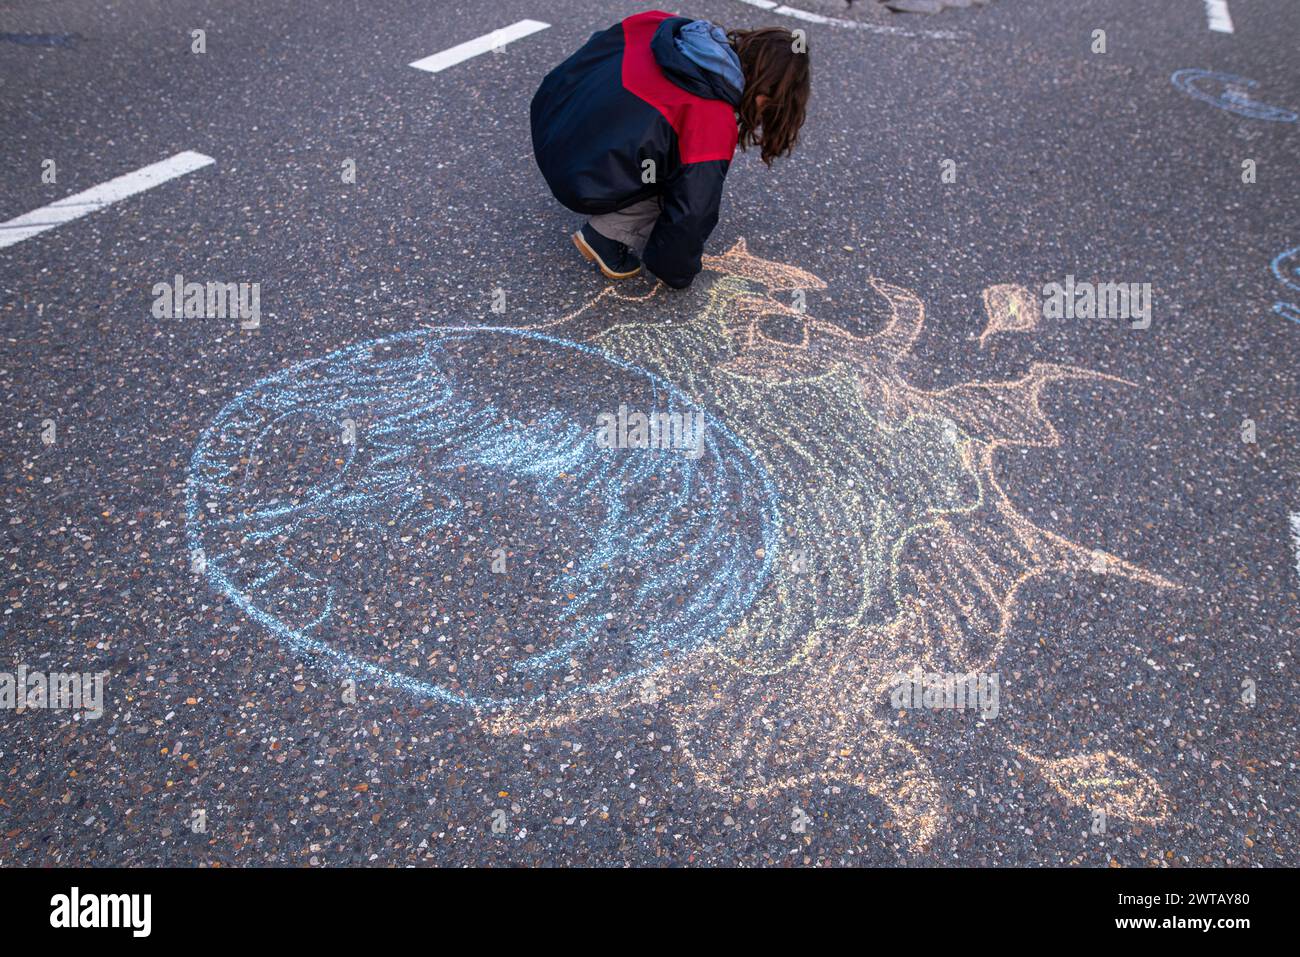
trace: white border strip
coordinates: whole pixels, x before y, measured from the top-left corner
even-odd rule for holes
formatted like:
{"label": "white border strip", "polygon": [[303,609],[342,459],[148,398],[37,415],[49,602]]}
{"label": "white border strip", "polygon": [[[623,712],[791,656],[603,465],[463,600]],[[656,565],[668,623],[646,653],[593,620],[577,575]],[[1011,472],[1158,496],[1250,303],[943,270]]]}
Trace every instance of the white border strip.
{"label": "white border strip", "polygon": [[1230,34],[1234,33],[1234,27],[1226,0],[1204,0],[1209,30]]}
{"label": "white border strip", "polygon": [[214,163],[214,158],[192,151],[184,151],[162,161],[149,165],[0,224],[0,248],[8,247],[52,228],[102,209],[109,205]]}
{"label": "white border strip", "polygon": [[1296,570],[1298,575],[1300,575],[1300,511],[1289,515],[1289,521],[1295,549],[1296,559]]}
{"label": "white border strip", "polygon": [[529,19],[524,19],[508,26],[413,62],[409,66],[432,73],[436,73],[511,42],[548,28],[551,24]]}

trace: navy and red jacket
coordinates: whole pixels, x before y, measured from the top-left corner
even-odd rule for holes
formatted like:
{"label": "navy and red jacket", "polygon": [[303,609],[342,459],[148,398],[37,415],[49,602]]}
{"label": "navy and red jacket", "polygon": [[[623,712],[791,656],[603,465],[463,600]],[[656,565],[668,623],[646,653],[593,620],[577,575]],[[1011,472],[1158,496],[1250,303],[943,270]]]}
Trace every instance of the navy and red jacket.
{"label": "navy and red jacket", "polygon": [[[588,216],[611,212],[659,194],[664,205],[641,257],[650,272],[674,288],[686,288],[700,270],[704,244],[717,222],[723,184],[737,144],[736,109],[740,91],[685,57],[673,42],[677,32],[692,20],[655,10],[635,15],[608,29],[593,34],[586,44],[547,75],[531,102],[532,141],[538,166],[556,198],[571,210]],[[643,182],[644,160],[654,160],[655,182]]]}

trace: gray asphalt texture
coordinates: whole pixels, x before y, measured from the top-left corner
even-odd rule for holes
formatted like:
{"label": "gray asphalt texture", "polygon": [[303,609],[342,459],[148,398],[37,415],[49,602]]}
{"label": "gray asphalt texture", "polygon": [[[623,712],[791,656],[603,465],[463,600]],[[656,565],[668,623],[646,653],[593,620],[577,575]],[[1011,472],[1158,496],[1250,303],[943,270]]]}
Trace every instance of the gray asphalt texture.
{"label": "gray asphalt texture", "polygon": [[[33,708],[0,716],[0,865],[909,865],[1265,866],[1297,863],[1298,562],[1287,515],[1300,511],[1300,326],[1272,311],[1276,300],[1300,301],[1269,270],[1274,256],[1300,245],[1300,123],[1249,119],[1184,94],[1169,81],[1177,69],[1200,68],[1255,79],[1257,100],[1300,111],[1300,15],[1288,0],[1230,1],[1235,34],[1210,32],[1198,0],[1001,0],[929,16],[803,5],[846,21],[953,32],[957,39],[924,39],[793,19],[730,0],[699,0],[687,12],[728,25],[805,27],[813,57],[814,97],[798,151],[771,169],[739,153],[709,251],[720,254],[744,236],[752,253],[821,275],[828,288],[807,294],[810,314],[864,333],[886,315],[868,275],[914,290],[927,305],[927,325],[903,371],[921,389],[1017,378],[1037,361],[1092,369],[1133,383],[1060,383],[1043,394],[1061,445],[1001,452],[997,475],[1022,515],[1044,528],[1178,582],[1178,590],[1098,575],[1045,575],[1025,585],[1001,659],[1002,714],[990,723],[943,711],[895,716],[898,733],[926,756],[944,801],[942,822],[928,843],[911,842],[888,805],[855,783],[811,780],[761,795],[723,794],[699,781],[662,709],[627,708],[554,729],[497,735],[464,711],[362,679],[355,704],[341,702],[337,671],[297,654],[191,571],[184,492],[192,449],[222,407],[262,377],[356,343],[437,325],[532,324],[575,310],[606,286],[566,238],[579,221],[550,198],[531,157],[527,103],[543,75],[594,32],[642,8],[633,3],[246,2],[57,2],[2,5],[0,13],[0,219],[7,219],[186,149],[211,155],[216,164],[0,251],[3,544],[2,669],[108,671],[103,718]],[[1066,274],[1153,284],[1152,327],[1137,331],[1116,320],[1045,319],[1034,332],[993,335],[981,349],[986,285],[1061,281]],[[1048,758],[1112,748],[1139,763],[1166,793],[1169,813],[1161,823],[1113,821],[1105,834],[1007,746],[1010,741]],[[151,287],[182,272],[187,279],[261,282],[261,329],[219,319],[153,319]],[[551,28],[435,75],[407,63],[528,16]],[[448,582],[425,618],[521,614],[522,599],[468,577]],[[536,515],[518,522],[518,547],[540,566],[570,561],[563,534]],[[654,320],[685,322],[704,306],[713,275],[645,307]],[[327,527],[314,548],[345,547],[351,531]],[[393,573],[381,600],[401,601],[409,569]],[[41,183],[42,159],[57,159],[57,184]],[[207,53],[189,52],[193,28],[206,29]],[[1090,52],[1093,30],[1107,31],[1107,53]],[[1241,183],[1245,158],[1257,160],[1258,182]],[[344,159],[356,159],[356,184],[340,182]],[[40,441],[44,419],[59,427],[53,446]],[[1242,442],[1242,419],[1256,422],[1257,443]],[[956,161],[956,182],[941,182],[942,160]],[[793,807],[811,820],[792,830]]]}

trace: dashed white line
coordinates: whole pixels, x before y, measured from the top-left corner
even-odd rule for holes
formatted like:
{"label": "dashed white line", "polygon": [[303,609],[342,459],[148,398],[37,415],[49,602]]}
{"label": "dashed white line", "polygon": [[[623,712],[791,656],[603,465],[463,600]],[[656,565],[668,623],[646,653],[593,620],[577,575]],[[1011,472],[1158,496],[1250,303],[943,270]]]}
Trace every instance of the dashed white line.
{"label": "dashed white line", "polygon": [[1217,32],[1234,33],[1233,24],[1226,0],[1205,0],[1205,8],[1209,29]]}
{"label": "dashed white line", "polygon": [[915,30],[829,16],[778,3],[773,0],[740,0],[742,3],[778,14],[807,22],[844,28],[861,30],[867,32],[913,38],[919,38],[953,40],[963,39],[963,35],[954,31],[940,30]]}
{"label": "dashed white line", "polygon": [[429,72],[436,73],[511,42],[548,28],[551,24],[529,19],[524,19],[508,26],[413,62],[409,66]]}
{"label": "dashed white line", "polygon": [[162,161],[149,165],[0,224],[0,248],[10,246],[50,229],[102,209],[113,203],[214,163],[214,158],[192,151],[184,151]]}
{"label": "dashed white line", "polygon": [[1296,558],[1296,570],[1298,575],[1300,575],[1300,512],[1290,514],[1289,518],[1291,531],[1295,548]]}

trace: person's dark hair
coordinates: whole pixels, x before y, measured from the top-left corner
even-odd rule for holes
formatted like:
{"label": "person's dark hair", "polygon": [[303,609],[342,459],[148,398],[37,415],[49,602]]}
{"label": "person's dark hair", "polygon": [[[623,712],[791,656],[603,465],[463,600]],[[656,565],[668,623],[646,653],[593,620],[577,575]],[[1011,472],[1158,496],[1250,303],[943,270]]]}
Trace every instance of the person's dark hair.
{"label": "person's dark hair", "polygon": [[[739,108],[739,144],[743,150],[750,144],[760,147],[762,161],[770,166],[775,157],[789,154],[797,142],[799,131],[806,118],[806,108],[810,93],[810,64],[806,40],[781,27],[770,27],[753,30],[729,30],[727,36],[741,63],[745,84]],[[768,97],[762,110],[758,104],[758,96]]]}

